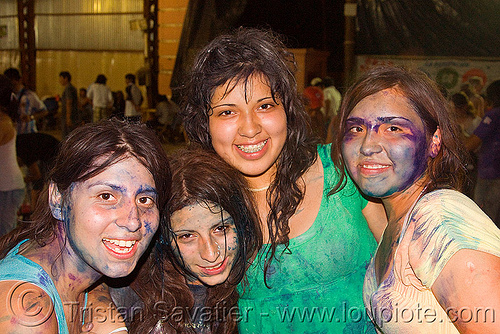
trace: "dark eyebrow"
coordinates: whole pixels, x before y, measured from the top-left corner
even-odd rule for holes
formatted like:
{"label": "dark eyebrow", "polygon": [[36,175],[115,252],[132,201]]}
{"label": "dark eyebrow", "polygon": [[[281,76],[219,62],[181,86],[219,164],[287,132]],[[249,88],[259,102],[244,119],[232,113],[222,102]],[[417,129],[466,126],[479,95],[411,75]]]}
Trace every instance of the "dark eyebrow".
{"label": "dark eyebrow", "polygon": [[264,97],[258,100],[257,102],[262,102],[263,100],[272,99],[274,101],[273,97],[271,96],[267,97]]}
{"label": "dark eyebrow", "polygon": [[216,105],[211,108],[214,109],[220,107],[233,107],[236,105],[234,104],[219,104],[221,105]]}
{"label": "dark eyebrow", "polygon": [[234,223],[233,217],[229,216],[223,219],[223,220],[218,222],[214,224],[213,224],[211,228],[213,228],[219,226],[220,224],[229,225],[229,224]]}
{"label": "dark eyebrow", "polygon": [[411,123],[413,122],[404,117],[400,116],[390,116],[388,117],[377,117],[377,120],[381,122],[385,123],[389,122],[393,120],[397,120],[401,119]]}

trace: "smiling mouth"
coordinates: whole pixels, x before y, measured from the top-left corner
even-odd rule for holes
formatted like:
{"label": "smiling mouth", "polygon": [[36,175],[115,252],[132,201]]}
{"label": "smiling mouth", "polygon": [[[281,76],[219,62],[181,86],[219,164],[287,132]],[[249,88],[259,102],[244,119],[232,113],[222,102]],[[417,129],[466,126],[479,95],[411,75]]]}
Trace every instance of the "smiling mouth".
{"label": "smiling mouth", "polygon": [[384,169],[389,167],[389,165],[361,165],[362,168],[375,170],[380,169]]}
{"label": "smiling mouth", "polygon": [[260,143],[252,145],[236,145],[238,148],[239,149],[245,153],[254,153],[262,150],[265,145],[268,141],[268,138]]}
{"label": "smiling mouth", "polygon": [[206,266],[200,266],[202,272],[206,275],[217,275],[221,273],[225,270],[227,264],[228,258],[226,258],[218,264],[213,266],[208,267]]}
{"label": "smiling mouth", "polygon": [[209,270],[215,270],[220,268],[224,263],[224,261],[221,262],[217,265],[210,267],[206,267],[206,266],[202,268]]}
{"label": "smiling mouth", "polygon": [[102,238],[103,242],[106,247],[112,251],[119,254],[125,254],[129,253],[133,250],[137,240],[120,240],[116,239]]}

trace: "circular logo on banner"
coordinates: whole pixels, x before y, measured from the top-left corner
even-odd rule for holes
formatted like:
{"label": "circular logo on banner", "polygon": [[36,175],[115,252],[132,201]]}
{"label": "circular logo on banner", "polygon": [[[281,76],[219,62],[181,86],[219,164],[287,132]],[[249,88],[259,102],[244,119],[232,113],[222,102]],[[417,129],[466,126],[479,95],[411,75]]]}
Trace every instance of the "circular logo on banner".
{"label": "circular logo on banner", "polygon": [[436,82],[441,85],[448,89],[450,89],[456,86],[458,82],[459,76],[458,72],[455,69],[447,67],[448,68],[443,68],[439,70],[436,76]]}

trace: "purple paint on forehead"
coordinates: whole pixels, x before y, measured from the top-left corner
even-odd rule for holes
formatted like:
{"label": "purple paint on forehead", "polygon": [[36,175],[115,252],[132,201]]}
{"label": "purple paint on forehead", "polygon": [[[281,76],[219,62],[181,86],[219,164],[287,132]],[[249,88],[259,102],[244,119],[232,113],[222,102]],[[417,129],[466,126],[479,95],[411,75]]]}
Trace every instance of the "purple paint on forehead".
{"label": "purple paint on forehead", "polygon": [[76,276],[75,276],[71,273],[69,273],[68,276],[71,280],[76,280]]}

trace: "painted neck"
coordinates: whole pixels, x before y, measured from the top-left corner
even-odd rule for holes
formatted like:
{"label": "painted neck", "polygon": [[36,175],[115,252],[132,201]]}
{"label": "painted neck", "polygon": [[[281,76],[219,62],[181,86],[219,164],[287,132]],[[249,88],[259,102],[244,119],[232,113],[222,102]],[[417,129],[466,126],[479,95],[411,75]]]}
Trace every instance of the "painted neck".
{"label": "painted neck", "polygon": [[53,280],[60,295],[68,300],[76,301],[81,294],[103,276],[93,269],[78,256],[72,249],[67,239],[63,228],[59,228],[59,234],[52,242],[44,247],[48,254],[47,259],[52,259],[50,266],[47,271]]}
{"label": "painted neck", "polygon": [[406,215],[413,205],[420,197],[425,188],[425,178],[421,178],[421,179],[417,181],[408,188],[402,192],[394,194],[386,198],[383,198],[382,200],[388,219],[388,224],[402,223],[403,222],[402,218]]}

